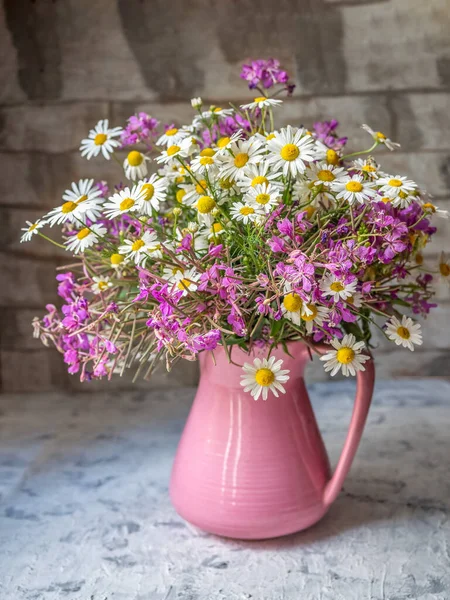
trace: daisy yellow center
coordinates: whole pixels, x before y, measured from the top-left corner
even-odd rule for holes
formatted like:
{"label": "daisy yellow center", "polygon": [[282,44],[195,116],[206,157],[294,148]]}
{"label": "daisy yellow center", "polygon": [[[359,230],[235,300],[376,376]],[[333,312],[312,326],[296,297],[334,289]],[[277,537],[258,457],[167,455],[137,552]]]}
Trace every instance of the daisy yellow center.
{"label": "daisy yellow center", "polygon": [[184,278],[178,282],[177,287],[182,290],[183,290],[190,287],[191,283],[188,279]]}
{"label": "daisy yellow center", "polygon": [[246,215],[254,214],[255,210],[251,207],[247,206],[242,206],[239,211],[241,215],[248,216]]}
{"label": "daisy yellow center", "polygon": [[132,244],[131,248],[133,252],[138,252],[141,248],[145,246],[145,244],[143,240],[137,240]]}
{"label": "daisy yellow center", "polygon": [[299,295],[294,293],[289,293],[284,297],[283,301],[283,305],[285,309],[289,312],[297,312],[301,309],[302,305],[302,301]]}
{"label": "daisy yellow center", "polygon": [[175,180],[176,183],[180,184],[184,182],[185,178],[186,177],[180,176],[178,176]]}
{"label": "daisy yellow center", "polygon": [[234,160],[234,164],[237,168],[241,168],[245,166],[247,163],[249,159],[249,155],[246,153],[239,153],[235,156]]}
{"label": "daisy yellow center", "polygon": [[397,328],[397,335],[403,339],[408,340],[411,336],[410,332],[406,327],[402,326],[401,326]]}
{"label": "daisy yellow center", "polygon": [[383,141],[387,139],[385,135],[384,134],[380,132],[376,132],[375,135],[375,136],[378,140]]}
{"label": "daisy yellow center", "polygon": [[386,204],[391,202],[392,200],[391,198],[387,197],[383,197],[381,200],[382,202]]}
{"label": "daisy yellow center", "polygon": [[81,197],[77,200],[77,204],[79,204],[87,200],[88,198],[88,196],[84,194],[85,195],[79,196]]}
{"label": "daisy yellow center", "polygon": [[196,184],[195,188],[196,192],[200,195],[204,195],[207,189],[207,184],[206,180],[200,180],[199,183]]}
{"label": "daisy yellow center", "polygon": [[165,135],[170,137],[174,136],[178,132],[178,128],[169,128],[165,133]]}
{"label": "daisy yellow center", "polygon": [[428,202],[423,204],[423,209],[425,210],[429,210],[434,213],[435,211],[436,213],[436,208],[433,204]]}
{"label": "daisy yellow center", "polygon": [[268,99],[265,97],[259,96],[261,97],[258,97],[254,98],[254,102],[256,103],[263,102]]}
{"label": "daisy yellow center", "polygon": [[221,189],[228,190],[232,188],[234,184],[234,182],[232,179],[228,179],[224,178],[219,181],[219,186],[220,184]]}
{"label": "daisy yellow center", "polygon": [[212,148],[205,148],[200,152],[200,156],[205,156],[210,157],[214,156],[215,152]]}
{"label": "daisy yellow center", "polygon": [[87,237],[90,233],[90,229],[88,228],[83,228],[77,233],[77,237],[80,241],[81,240]]}
{"label": "daisy yellow center", "polygon": [[144,200],[148,201],[153,197],[155,189],[153,184],[149,183],[145,183],[144,185],[143,183],[142,189],[145,193]]}
{"label": "daisy yellow center", "polygon": [[352,295],[348,297],[347,296],[346,302],[352,305],[353,305],[355,300],[354,299],[353,295]]}
{"label": "daisy yellow center", "polygon": [[418,253],[417,253],[415,257],[415,261],[417,265],[422,265],[424,261],[424,258],[422,254]]}
{"label": "daisy yellow center", "polygon": [[376,170],[376,168],[371,165],[367,165],[369,164],[362,166],[362,170],[365,172],[375,172]]}
{"label": "daisy yellow center", "polygon": [[275,138],[275,134],[273,133],[271,133],[266,136],[266,140],[268,141]]}
{"label": "daisy yellow center", "polygon": [[67,214],[74,211],[77,207],[77,203],[76,203],[72,201],[67,201],[69,202],[66,202],[62,205],[61,210],[63,214]]}
{"label": "daisy yellow center", "polygon": [[173,267],[171,271],[172,275],[177,275],[179,273],[183,273],[183,271],[180,267],[176,266],[177,267]]}
{"label": "daisy yellow center", "polygon": [[270,196],[269,194],[261,193],[262,194],[258,194],[255,198],[255,201],[259,204],[265,205],[266,204],[270,201]]}
{"label": "daisy yellow center", "polygon": [[326,159],[328,164],[333,165],[337,165],[339,162],[339,156],[336,151],[332,149],[328,149],[326,153]]}
{"label": "daisy yellow center", "polygon": [[309,219],[313,216],[316,210],[313,206],[309,205],[310,206],[307,206],[305,210],[308,218]]}
{"label": "daisy yellow center", "polygon": [[337,351],[336,358],[339,363],[344,364],[348,364],[352,362],[355,356],[355,353],[353,349],[348,347],[342,347]]}
{"label": "daisy yellow center", "polygon": [[266,184],[270,183],[269,182],[269,181],[266,177],[259,175],[252,179],[251,186],[254,187],[257,185]]}
{"label": "daisy yellow center", "polygon": [[171,145],[167,150],[167,154],[168,156],[172,156],[178,152],[180,151],[180,147],[176,145]]}
{"label": "daisy yellow center", "polygon": [[355,193],[360,192],[363,190],[363,186],[360,182],[356,181],[349,181],[346,185],[346,190]]}
{"label": "daisy yellow center", "polygon": [[211,228],[212,232],[214,233],[218,233],[223,230],[223,226],[219,223],[214,223]]}
{"label": "daisy yellow center", "polygon": [[345,288],[345,287],[341,282],[337,281],[335,282],[333,282],[330,286],[330,290],[332,290],[334,292],[340,292],[344,290]]}
{"label": "daisy yellow center", "polygon": [[450,275],[450,265],[449,265],[446,263],[440,263],[439,268],[440,274],[445,277],[449,277]]}
{"label": "daisy yellow center", "polygon": [[35,223],[31,225],[28,230],[30,232],[34,231],[37,227],[38,225],[39,224]]}
{"label": "daisy yellow center", "polygon": [[214,199],[209,196],[203,196],[199,198],[197,205],[198,212],[202,214],[207,214],[209,213],[215,208],[216,204],[214,200]]}
{"label": "daisy yellow center", "polygon": [[214,160],[212,157],[208,156],[202,156],[199,161],[201,165],[205,166],[209,165],[214,164]]}
{"label": "daisy yellow center", "polygon": [[318,313],[318,312],[317,308],[313,305],[311,304],[307,304],[307,308],[312,312],[308,314],[301,315],[301,318],[305,321],[313,321],[316,317]]}
{"label": "daisy yellow center", "polygon": [[295,160],[299,156],[300,152],[299,148],[294,144],[289,143],[289,144],[284,145],[282,149],[281,150],[280,154],[283,160],[287,161],[291,161]]}
{"label": "daisy yellow center", "polygon": [[103,133],[99,133],[95,135],[94,141],[95,145],[99,146],[104,144],[105,143],[107,139],[107,135]]}
{"label": "daisy yellow center", "polygon": [[111,264],[114,265],[118,265],[122,263],[124,259],[124,256],[120,255],[122,254],[115,253],[111,255],[110,260]]}
{"label": "daisy yellow center", "polygon": [[101,281],[97,282],[98,287],[100,291],[102,291],[108,288],[108,282],[106,281]]}
{"label": "daisy yellow center", "polygon": [[230,142],[230,138],[225,136],[226,137],[222,137],[217,140],[217,145],[219,148],[223,148],[224,147]]}
{"label": "daisy yellow center", "polygon": [[392,187],[401,187],[403,183],[401,180],[394,178],[393,178],[389,180],[389,185]]}
{"label": "daisy yellow center", "polygon": [[317,174],[318,179],[322,181],[329,182],[333,181],[335,178],[334,174],[330,171],[325,169],[324,170],[320,170]]}
{"label": "daisy yellow center", "polygon": [[144,158],[142,154],[140,152],[136,151],[131,151],[128,155],[127,159],[129,164],[129,165],[134,167],[138,166],[142,163]]}
{"label": "daisy yellow center", "polygon": [[275,375],[271,369],[267,368],[261,368],[256,371],[255,376],[255,380],[257,384],[263,387],[267,387],[271,385],[275,380]]}
{"label": "daisy yellow center", "polygon": [[406,199],[408,196],[408,194],[402,190],[399,193],[399,197],[403,199]]}
{"label": "daisy yellow center", "polygon": [[220,107],[216,107],[211,111],[215,113],[220,113],[223,109]]}
{"label": "daisy yellow center", "polygon": [[176,193],[176,200],[180,203],[184,202],[183,201],[184,196],[186,195],[186,191],[183,189],[179,189]]}
{"label": "daisy yellow center", "polygon": [[128,210],[134,206],[135,202],[133,199],[128,197],[129,198],[125,198],[120,204],[119,207],[121,211],[123,211]]}

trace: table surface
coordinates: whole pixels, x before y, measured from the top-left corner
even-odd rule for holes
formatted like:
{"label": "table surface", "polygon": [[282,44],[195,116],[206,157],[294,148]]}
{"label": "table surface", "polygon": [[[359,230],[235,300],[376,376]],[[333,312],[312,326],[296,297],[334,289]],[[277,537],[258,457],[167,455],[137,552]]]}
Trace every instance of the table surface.
{"label": "table surface", "polygon": [[[440,380],[378,382],[364,437],[345,487],[325,518],[307,531],[275,540],[252,542],[226,540],[198,531],[184,522],[171,507],[167,491],[172,459],[195,390],[189,389],[122,392],[68,396],[54,395],[0,396],[0,600],[282,600],[450,600],[450,383]],[[332,463],[336,463],[350,417],[354,388],[353,381],[310,385],[310,392]]]}

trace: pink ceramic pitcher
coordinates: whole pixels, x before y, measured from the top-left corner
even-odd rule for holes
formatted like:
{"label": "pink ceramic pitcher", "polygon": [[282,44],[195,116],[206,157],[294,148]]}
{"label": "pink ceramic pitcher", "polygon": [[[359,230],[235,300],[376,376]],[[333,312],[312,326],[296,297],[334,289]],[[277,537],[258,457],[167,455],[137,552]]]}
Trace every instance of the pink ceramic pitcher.
{"label": "pink ceramic pitcher", "polygon": [[[309,359],[309,349],[299,341],[289,345],[290,356],[280,347],[273,352],[275,356],[284,360],[283,368],[290,369],[290,380],[285,384],[286,394],[276,398],[270,392],[267,401],[253,399],[240,385],[241,367],[229,363],[222,347],[214,351],[215,363],[209,351],[200,356],[201,373],[200,384],[177,451],[171,478],[170,495],[176,510],[184,519],[206,531],[224,536],[245,539],[271,538],[299,531],[319,521],[338,494],[350,467],[360,440],[370,404],[374,385],[374,367],[371,359],[365,363],[365,372],[358,373],[355,404],[347,438],[335,471],[331,477],[328,458],[313,412],[303,378],[305,364]],[[257,350],[249,356],[235,346],[231,358],[237,363],[252,362],[256,356],[263,357],[267,354]],[[330,347],[317,345],[318,352],[323,353]]]}

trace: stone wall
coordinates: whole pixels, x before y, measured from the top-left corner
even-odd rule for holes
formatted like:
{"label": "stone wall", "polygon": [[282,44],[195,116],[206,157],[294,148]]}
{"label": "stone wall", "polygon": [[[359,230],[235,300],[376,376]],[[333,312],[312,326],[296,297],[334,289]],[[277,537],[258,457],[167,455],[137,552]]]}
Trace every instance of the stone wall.
{"label": "stone wall", "polygon": [[[144,110],[165,121],[186,121],[192,114],[188,99],[198,94],[211,103],[246,100],[252,96],[238,77],[240,63],[246,58],[277,56],[298,82],[294,99],[285,106],[284,121],[309,123],[315,119],[335,117],[358,144],[368,140],[358,126],[365,121],[402,144],[402,151],[379,158],[396,172],[410,174],[433,193],[439,206],[450,209],[450,1],[438,0],[188,0],[4,0],[0,9],[0,121],[1,287],[1,376],[4,391],[50,390],[60,388],[79,389],[76,377],[67,376],[60,356],[31,339],[30,320],[46,303],[55,301],[54,267],[62,261],[61,254],[38,239],[27,245],[18,244],[19,230],[26,219],[32,220],[58,203],[62,192],[71,181],[87,175],[105,179],[115,167],[102,160],[87,162],[78,155],[79,141],[102,116],[119,126],[136,110]],[[425,325],[425,345],[413,354],[382,345],[377,355],[380,376],[450,375],[449,291],[439,286],[439,298],[442,303]],[[442,247],[450,251],[449,223],[442,221],[438,239],[426,249],[426,260],[434,261]],[[196,367],[188,363],[172,378],[158,377],[156,384],[195,382]],[[313,377],[322,377],[320,368],[314,368]],[[130,385],[126,379],[115,385]]]}

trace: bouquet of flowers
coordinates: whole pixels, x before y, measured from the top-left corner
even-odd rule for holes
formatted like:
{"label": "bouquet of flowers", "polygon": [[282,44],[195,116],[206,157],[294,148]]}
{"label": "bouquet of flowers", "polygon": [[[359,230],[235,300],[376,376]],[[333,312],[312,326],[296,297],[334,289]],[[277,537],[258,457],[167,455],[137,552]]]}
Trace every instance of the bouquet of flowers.
{"label": "bouquet of flowers", "polygon": [[[47,345],[51,343],[63,354],[70,373],[80,373],[82,380],[112,376],[136,364],[136,373],[148,377],[163,360],[168,368],[180,358],[194,360],[200,352],[222,346],[232,362],[232,347],[264,349],[266,358],[243,364],[242,385],[256,399],[281,392],[290,374],[270,354],[279,343],[289,352],[289,341],[302,340],[313,347],[316,341],[329,344],[329,351],[322,358],[325,370],[347,376],[364,369],[373,327],[378,327],[389,340],[410,350],[422,343],[421,326],[404,312],[426,315],[431,307],[433,273],[424,269],[421,250],[437,229],[430,223],[433,216],[448,216],[433,204],[424,189],[407,176],[383,172],[371,154],[379,145],[393,150],[399,145],[364,124],[371,147],[345,155],[346,138],[337,136],[337,121],[316,123],[311,131],[298,124],[276,130],[274,112],[283,110],[280,95],[290,95],[295,87],[274,59],[244,65],[241,76],[260,95],[240,107],[204,106],[200,97],[190,100],[195,114],[190,124],[179,127],[169,123],[162,128],[156,119],[144,113],[130,117],[125,128],[112,127],[102,119],[81,143],[80,152],[88,160],[99,157],[118,162],[118,183],[81,179],[63,194],[62,203],[36,222],[27,224],[21,241],[28,241],[36,234],[65,249],[77,259],[58,274],[58,293],[64,302],[60,310],[48,304],[46,317],[34,321],[35,334]],[[434,271],[449,281],[450,264],[444,254]],[[58,226],[62,228],[63,244],[44,234],[42,228]]]}

